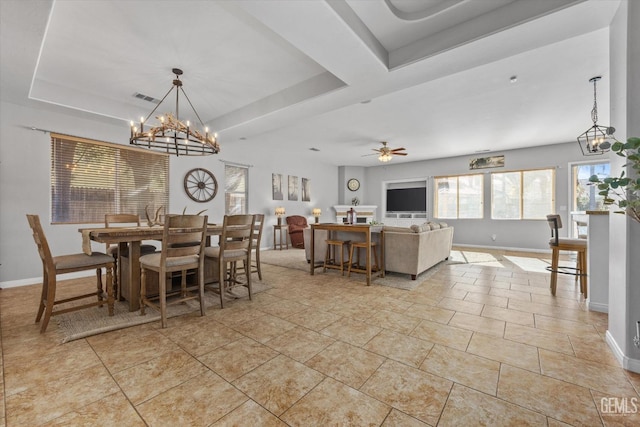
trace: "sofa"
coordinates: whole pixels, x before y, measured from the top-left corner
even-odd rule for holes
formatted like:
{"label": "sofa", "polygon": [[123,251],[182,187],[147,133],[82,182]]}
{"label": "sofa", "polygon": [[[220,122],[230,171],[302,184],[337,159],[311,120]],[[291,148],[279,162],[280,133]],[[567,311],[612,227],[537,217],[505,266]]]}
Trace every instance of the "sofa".
{"label": "sofa", "polygon": [[[395,227],[383,226],[385,245],[385,270],[393,272],[408,274],[414,280],[423,272],[449,257],[452,246],[454,228],[449,226],[445,223],[427,222],[421,225],[413,225],[409,227]],[[315,237],[314,257],[315,264],[321,264],[324,260],[326,249],[327,230],[317,230]],[[310,253],[311,229],[308,227],[302,230],[305,245],[306,259],[310,263]],[[336,238],[346,240],[362,240],[362,233],[337,233]],[[372,240],[379,243],[379,233],[372,233]]]}
{"label": "sofa", "polygon": [[454,228],[449,226],[445,223],[427,222],[421,225],[413,225],[409,227],[384,227],[385,251],[385,270],[390,271],[409,274],[414,281],[418,275],[442,261],[449,258],[452,246]]}
{"label": "sofa", "polygon": [[297,215],[294,215],[286,217],[286,221],[288,228],[288,232],[291,243],[293,247],[300,248],[304,248],[303,229],[307,228],[308,224],[306,218],[302,216]]}

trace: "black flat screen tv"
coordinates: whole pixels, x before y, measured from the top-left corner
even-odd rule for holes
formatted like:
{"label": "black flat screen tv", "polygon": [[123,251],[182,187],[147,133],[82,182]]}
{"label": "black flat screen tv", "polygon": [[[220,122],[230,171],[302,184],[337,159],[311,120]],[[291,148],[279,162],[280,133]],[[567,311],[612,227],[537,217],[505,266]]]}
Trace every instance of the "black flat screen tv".
{"label": "black flat screen tv", "polygon": [[391,189],[387,190],[386,208],[387,212],[426,212],[426,188],[422,187],[423,188],[413,188]]}

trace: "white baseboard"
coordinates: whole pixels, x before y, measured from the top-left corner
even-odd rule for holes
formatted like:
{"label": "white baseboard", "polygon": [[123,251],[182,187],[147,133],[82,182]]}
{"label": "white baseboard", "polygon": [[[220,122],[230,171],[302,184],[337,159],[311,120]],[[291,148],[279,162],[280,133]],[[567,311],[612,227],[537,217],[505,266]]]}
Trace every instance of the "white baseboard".
{"label": "white baseboard", "polygon": [[604,313],[608,313],[608,304],[597,303],[589,301],[588,303],[588,307],[590,311],[594,311]]}
{"label": "white baseboard", "polygon": [[620,365],[625,369],[633,372],[640,373],[640,360],[627,357],[622,351],[613,337],[607,329],[606,336],[606,341],[613,352]]}
{"label": "white baseboard", "polygon": [[495,250],[502,250],[523,252],[542,253],[551,253],[551,250],[545,249],[541,249],[521,248],[513,247],[491,246],[478,245],[462,244],[454,243],[453,246],[456,247],[463,247],[480,249]]}
{"label": "white baseboard", "polygon": [[[38,284],[42,284],[43,279],[41,275],[40,277],[38,277],[8,281],[0,282],[0,289],[10,288]],[[83,271],[77,272],[58,275],[58,280],[65,280],[84,277],[95,277],[95,273],[94,269],[89,271]]]}

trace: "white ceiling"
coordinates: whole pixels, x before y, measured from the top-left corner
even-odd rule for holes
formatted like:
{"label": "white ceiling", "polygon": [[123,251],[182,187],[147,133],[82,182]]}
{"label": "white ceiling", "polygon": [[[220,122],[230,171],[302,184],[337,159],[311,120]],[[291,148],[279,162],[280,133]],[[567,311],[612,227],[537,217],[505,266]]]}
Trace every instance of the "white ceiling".
{"label": "white ceiling", "polygon": [[[608,27],[621,0],[317,0],[159,1],[137,0],[81,1],[1,0],[0,97],[14,103],[42,102],[96,115],[96,119],[121,119],[123,127],[152,111],[154,104],[134,98],[135,92],[161,99],[172,85],[171,68],[182,68],[184,89],[204,122],[219,133],[223,154],[226,147],[268,147],[334,165],[371,166],[378,164],[376,156],[366,156],[385,139],[392,148],[404,146],[410,155],[392,159],[396,163],[572,141],[589,126],[593,95],[589,77],[603,75],[598,85],[599,124],[609,125]],[[186,103],[181,101],[180,118],[196,121]],[[173,102],[164,101],[158,113],[173,111]]]}

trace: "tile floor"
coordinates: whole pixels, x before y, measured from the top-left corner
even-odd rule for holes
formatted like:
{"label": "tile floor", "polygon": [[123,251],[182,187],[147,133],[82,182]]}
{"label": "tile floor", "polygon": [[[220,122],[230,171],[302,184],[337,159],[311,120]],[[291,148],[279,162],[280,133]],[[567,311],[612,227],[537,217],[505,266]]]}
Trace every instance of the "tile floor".
{"label": "tile floor", "polygon": [[39,294],[39,285],[0,290],[1,386],[0,426],[63,425],[124,426],[148,425],[257,426],[373,426],[524,425],[561,426],[640,425],[640,414],[609,415],[601,402],[626,401],[629,413],[640,396],[640,375],[622,370],[603,339],[607,326],[607,315],[586,311],[571,277],[561,276],[557,297],[550,297],[544,254],[456,251],[456,258],[464,257],[470,263],[447,265],[411,292],[377,285],[369,287],[334,274],[315,274],[263,264],[264,277],[271,289],[254,296],[254,301],[237,300],[224,309],[210,309],[205,317],[193,315],[170,319],[167,330],[152,323],[62,344],[55,320],[44,336],[33,323]]}

